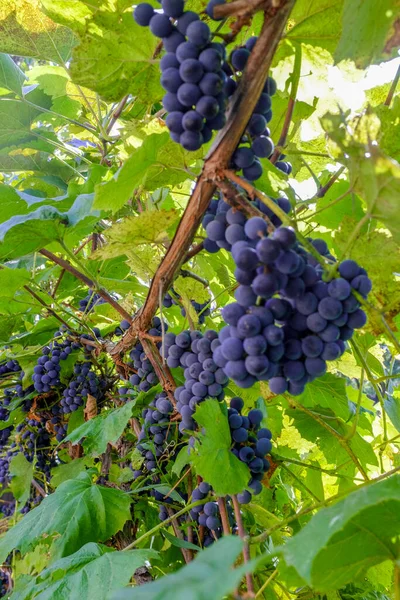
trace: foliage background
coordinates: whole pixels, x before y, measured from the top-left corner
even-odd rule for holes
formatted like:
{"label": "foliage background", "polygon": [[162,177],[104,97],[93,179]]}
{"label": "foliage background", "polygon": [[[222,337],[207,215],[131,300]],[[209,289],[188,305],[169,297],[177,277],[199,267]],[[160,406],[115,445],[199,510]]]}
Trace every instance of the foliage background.
{"label": "foliage background", "polygon": [[[252,569],[262,598],[400,598],[399,553],[399,456],[400,424],[399,289],[400,193],[399,138],[400,96],[391,82],[368,90],[365,103],[355,111],[343,110],[339,93],[327,85],[328,67],[336,64],[347,82],[363,80],[368,67],[397,57],[399,41],[399,0],[297,0],[271,68],[279,89],[273,101],[272,138],[279,140],[290,98],[296,101],[285,150],[294,170],[289,179],[266,161],[258,189],[274,197],[284,193],[293,203],[300,232],[325,239],[336,257],[352,257],[366,268],[373,282],[366,325],[355,337],[351,347],[324,377],[310,384],[301,398],[274,397],[263,384],[242,392],[247,407],[260,406],[273,433],[272,472],[261,495],[243,509],[246,528],[252,538]],[[87,295],[87,286],[67,272],[53,293],[62,269],[39,253],[42,248],[74,262],[78,269],[118,298],[120,305],[132,315],[144,302],[150,282],[174,233],[208,149],[188,154],[169,139],[162,117],[158,59],[152,59],[157,43],[146,29],[135,26],[129,0],[41,0],[3,0],[0,10],[0,234],[0,338],[3,358],[17,358],[29,383],[41,347],[50,341],[59,324],[56,315],[84,333],[97,326],[105,336],[116,328],[121,316],[106,303],[85,316],[78,309],[79,300]],[[98,416],[85,422],[82,410],[69,419],[68,432],[71,445],[85,438],[81,457],[66,445],[57,449],[64,464],[54,469],[43,502],[27,515],[4,519],[0,551],[3,562],[11,551],[16,588],[11,598],[111,598],[116,590],[128,585],[136,569],[146,562],[155,581],[151,592],[140,586],[117,593],[116,598],[189,598],[221,598],[235,589],[243,575],[243,567],[230,569],[242,549],[240,539],[221,540],[183,569],[179,542],[168,525],[158,525],[155,503],[132,483],[129,468],[121,468],[116,447],[123,440],[134,442],[130,419],[139,415],[148,395],[111,411],[108,404]],[[190,271],[207,280],[205,286],[191,278],[179,278],[174,285],[189,311],[189,299],[211,302],[212,314],[206,318],[206,327],[221,328],[220,309],[231,300],[235,283],[231,258],[223,250],[217,255],[199,254],[189,262]],[[14,495],[23,505],[37,473],[15,463]],[[164,314],[176,333],[188,325],[176,306]],[[297,194],[297,184],[312,178],[319,191],[306,201]],[[135,550],[124,550],[120,530],[137,525]],[[260,31],[260,13],[238,34],[236,45]],[[107,486],[97,483],[105,453],[113,454]],[[184,465],[172,465],[163,485],[173,489]],[[236,476],[220,466],[213,476],[232,486]],[[19,423],[24,417],[21,407],[14,405],[6,425]],[[202,0],[187,0],[186,7],[198,11],[205,9]],[[105,351],[99,359],[106,370],[114,367]],[[83,242],[97,238],[104,243],[79,249]],[[133,449],[128,457],[133,465],[137,459]],[[200,229],[194,242],[200,242],[205,232]],[[217,435],[209,421],[208,436]]]}

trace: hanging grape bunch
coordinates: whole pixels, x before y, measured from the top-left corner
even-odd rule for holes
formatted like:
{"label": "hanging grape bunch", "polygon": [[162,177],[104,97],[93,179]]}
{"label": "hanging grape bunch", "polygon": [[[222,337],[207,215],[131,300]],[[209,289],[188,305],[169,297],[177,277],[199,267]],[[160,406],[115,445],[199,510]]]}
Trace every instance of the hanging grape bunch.
{"label": "hanging grape bunch", "polygon": [[157,12],[147,3],[138,4],[134,12],[134,19],[140,26],[148,26],[153,35],[162,39],[166,52],[161,60],[161,84],[166,92],[163,101],[164,109],[169,113],[165,119],[173,140],[179,143],[186,149],[192,151],[198,150],[203,144],[211,140],[213,131],[221,129],[225,123],[225,111],[228,97],[226,87],[228,76],[224,69],[226,53],[224,44],[211,41],[212,36],[209,26],[200,20],[199,15],[192,11],[184,11],[184,0],[162,0],[163,13]]}

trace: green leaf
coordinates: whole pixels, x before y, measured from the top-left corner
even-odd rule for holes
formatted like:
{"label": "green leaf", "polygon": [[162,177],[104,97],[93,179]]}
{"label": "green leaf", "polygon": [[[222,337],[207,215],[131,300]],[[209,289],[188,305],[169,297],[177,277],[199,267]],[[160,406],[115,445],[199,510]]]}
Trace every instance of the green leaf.
{"label": "green leaf", "polygon": [[181,448],[173,464],[172,471],[175,475],[179,476],[185,466],[191,462],[191,456],[189,451],[189,447],[190,446],[186,445]]}
{"label": "green leaf", "polygon": [[69,58],[72,47],[77,40],[70,29],[58,26],[41,12],[39,0],[3,0],[0,13],[0,29],[2,33],[0,40],[0,51],[19,56],[25,56],[52,61],[61,64]]}
{"label": "green leaf", "polygon": [[320,510],[302,530],[285,544],[280,550],[287,564],[294,567],[307,584],[322,592],[339,588],[361,577],[369,567],[388,560],[395,560],[397,553],[393,539],[400,534],[400,476],[396,475],[389,479],[367,486],[355,491],[333,506]]}
{"label": "green leaf", "polygon": [[132,18],[130,2],[103,3],[101,12],[95,5],[79,0],[75,0],[72,5],[61,0],[43,0],[42,4],[48,16],[57,22],[70,28],[79,36],[80,43],[73,51],[71,66],[71,75],[76,84],[85,86],[97,92],[109,101],[118,101],[126,94],[140,95],[142,101],[152,103],[162,98],[163,92],[159,82],[159,67],[154,62],[153,56],[157,41],[147,28],[139,27]]}
{"label": "green leaf", "polygon": [[18,100],[4,98],[0,99],[0,147],[5,148],[17,144],[26,143],[30,140],[36,140],[35,136],[33,136],[30,130],[31,126],[41,111],[28,105]]}
{"label": "green leaf", "polygon": [[69,228],[73,232],[80,232],[82,227],[89,223],[93,224],[97,220],[99,213],[92,211],[93,194],[82,194],[76,198],[71,208],[65,212],[61,212],[53,206],[47,205],[42,206],[26,214],[18,215],[12,217],[0,225],[0,257],[10,258],[24,255],[39,249],[53,241],[62,239]]}
{"label": "green leaf", "polygon": [[190,600],[220,600],[234,590],[244,572],[243,567],[236,569],[231,569],[242,547],[242,541],[236,536],[227,536],[215,543],[209,548],[199,553],[195,560],[174,574],[169,575],[146,585],[123,591],[118,592],[113,596],[113,600],[188,600],[188,590],[190,590]]}
{"label": "green leaf", "polygon": [[181,548],[189,549],[197,551],[201,550],[201,548],[192,543],[188,542],[183,539],[182,540],[171,534],[166,530],[163,530],[162,535],[174,546]]}
{"label": "green leaf", "polygon": [[22,86],[26,78],[24,74],[15,63],[9,55],[5,54],[0,54],[0,96],[11,91],[19,95],[22,95]]}
{"label": "green leaf", "polygon": [[29,282],[30,278],[30,274],[27,270],[23,269],[12,269],[3,267],[0,271],[0,296],[10,297],[12,298],[18,290]]}
{"label": "green leaf", "polygon": [[337,202],[340,197],[348,191],[349,187],[349,183],[340,181],[334,184],[327,192],[323,198],[318,199],[316,206],[316,214],[311,216],[311,221],[330,230],[336,230],[340,225],[346,216],[358,221],[363,217],[364,213],[359,196],[353,193],[349,194]]}
{"label": "green leaf", "polygon": [[93,456],[97,456],[105,452],[108,443],[116,442],[122,434],[128,422],[132,415],[132,411],[135,405],[135,401],[131,401],[120,408],[107,411],[88,421],[76,429],[65,438],[65,440],[77,444],[84,438],[83,446],[86,453]]}
{"label": "green leaf", "polygon": [[343,5],[343,0],[317,0],[310,2],[310,0],[298,0],[290,16],[290,26],[286,35],[287,39],[296,42],[327,49],[332,53],[334,52],[341,33],[340,19]]}
{"label": "green leaf", "polygon": [[157,558],[157,553],[153,550],[135,550],[118,552],[108,547],[93,543],[88,543],[71,556],[58,560],[50,567],[43,571],[24,589],[20,593],[16,592],[11,598],[15,600],[74,600],[108,600],[111,594],[122,586],[128,585],[130,579],[136,570],[150,560]]}
{"label": "green leaf", "polygon": [[186,169],[187,165],[196,160],[171,140],[167,132],[159,134],[154,133],[146,136],[141,146],[133,151],[131,155],[125,162],[114,178],[106,183],[97,185],[95,191],[96,195],[94,208],[116,212],[130,199],[135,188],[141,185],[149,191],[153,191],[162,186],[174,186],[187,180],[188,176]]}
{"label": "green leaf", "polygon": [[19,453],[11,459],[9,471],[12,477],[10,486],[14,496],[17,501],[24,505],[28,499],[30,493],[31,483],[33,478],[34,464],[33,462],[29,462],[25,457],[23,453]]}
{"label": "green leaf", "polygon": [[249,468],[230,451],[231,437],[227,417],[220,404],[214,400],[208,400],[198,406],[193,417],[201,427],[205,429],[205,434],[200,434],[199,443],[196,447],[198,452],[192,459],[197,471],[213,488],[216,494],[221,495],[240,493],[245,489],[250,479]]}
{"label": "green leaf", "polygon": [[400,396],[396,393],[393,395],[386,394],[384,401],[384,408],[389,417],[391,422],[398,432],[400,432]]}
{"label": "green leaf", "polygon": [[77,550],[84,544],[92,541],[97,542],[105,541],[122,528],[124,524],[130,517],[130,499],[128,495],[119,490],[93,484],[88,474],[83,473],[76,479],[67,481],[61,484],[54,493],[44,498],[40,505],[31,511],[16,525],[8,530],[4,537],[0,541],[0,560],[4,561],[7,556],[13,549],[18,548],[23,554],[45,535],[60,534],[52,546],[55,559],[71,554]]}
{"label": "green leaf", "polygon": [[51,470],[52,477],[51,482],[52,487],[57,488],[61,484],[66,481],[77,478],[79,475],[87,469],[92,467],[94,464],[94,460],[86,456],[81,458],[76,458],[68,463],[59,465]]}
{"label": "green leaf", "polygon": [[353,59],[358,68],[364,68],[381,58],[388,35],[395,20],[398,16],[399,6],[397,0],[382,0],[378,2],[374,0],[345,0],[342,17],[342,34],[335,53],[336,62],[346,59]]}
{"label": "green leaf", "polygon": [[328,373],[323,376],[318,378],[307,385],[304,393],[299,398],[300,403],[308,407],[321,406],[332,410],[332,412],[340,417],[345,421],[350,417],[350,411],[346,391],[346,382],[344,378],[340,378],[332,374]]}

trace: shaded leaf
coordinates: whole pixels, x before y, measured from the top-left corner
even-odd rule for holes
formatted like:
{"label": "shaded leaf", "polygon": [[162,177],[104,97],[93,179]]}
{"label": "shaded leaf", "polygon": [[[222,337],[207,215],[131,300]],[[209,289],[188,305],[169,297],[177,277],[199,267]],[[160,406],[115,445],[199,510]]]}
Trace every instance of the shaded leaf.
{"label": "shaded leaf", "polygon": [[30,492],[31,483],[33,478],[34,463],[27,460],[23,453],[19,453],[11,459],[9,471],[12,478],[10,486],[14,496],[17,501],[24,505],[28,499]]}
{"label": "shaded leaf", "polygon": [[17,547],[23,554],[45,534],[49,535],[56,534],[60,535],[53,545],[55,559],[71,554],[77,550],[85,543],[93,541],[99,542],[104,541],[121,529],[126,521],[130,518],[130,497],[121,491],[93,484],[88,474],[83,473],[76,479],[67,481],[61,484],[54,493],[44,498],[40,505],[31,511],[16,525],[8,530],[4,537],[0,541],[0,560],[4,561],[10,551]]}
{"label": "shaded leaf", "polygon": [[397,554],[392,538],[400,534],[400,476],[396,475],[389,479],[367,486],[355,491],[329,508],[321,509],[301,531],[280,548],[287,564],[294,567],[307,584],[321,591],[340,588],[347,583],[358,579],[370,567],[386,560],[394,560]]}
{"label": "shaded leaf", "polygon": [[198,455],[193,455],[192,462],[203,479],[211,484],[216,494],[221,495],[241,493],[246,487],[250,478],[249,468],[230,451],[231,437],[227,416],[223,411],[220,403],[214,400],[208,400],[197,406],[196,411],[193,417],[206,432],[199,435],[199,442],[196,446]]}

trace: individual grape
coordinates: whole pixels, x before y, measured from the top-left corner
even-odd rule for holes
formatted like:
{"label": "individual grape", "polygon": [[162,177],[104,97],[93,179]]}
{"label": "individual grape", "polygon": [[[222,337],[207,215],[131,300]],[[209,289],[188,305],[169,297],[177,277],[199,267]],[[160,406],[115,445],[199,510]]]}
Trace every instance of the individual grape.
{"label": "individual grape", "polygon": [[[305,369],[303,363],[299,361],[289,361],[284,365],[283,369],[285,377],[291,381],[299,381],[304,377],[305,373]],[[313,359],[306,359],[309,360],[315,360]]]}
{"label": "individual grape", "polygon": [[262,176],[263,171],[261,163],[256,159],[253,164],[249,167],[243,169],[243,173],[244,177],[250,181],[254,181],[258,179]]}
{"label": "individual grape", "polygon": [[210,40],[211,34],[210,29],[207,24],[199,20],[195,20],[187,26],[185,33],[189,41],[195,44],[200,47],[204,47]]}
{"label": "individual grape", "polygon": [[342,277],[347,280],[352,280],[359,274],[360,268],[356,262],[352,260],[345,260],[340,264],[338,269],[341,276]]}
{"label": "individual grape", "polygon": [[288,387],[286,380],[284,377],[274,377],[269,380],[269,385],[271,392],[277,395],[283,394],[287,391]]}
{"label": "individual grape", "polygon": [[164,109],[168,112],[172,112],[176,111],[181,112],[185,111],[186,109],[179,101],[176,94],[174,94],[170,92],[166,93],[168,94],[165,94],[162,101]]}
{"label": "individual grape", "polygon": [[146,3],[142,3],[137,5],[134,11],[134,19],[137,24],[141,26],[148,26],[152,17],[154,16],[154,9],[150,4]]}
{"label": "individual grape", "polygon": [[217,19],[214,15],[214,7],[218,5],[226,4],[226,0],[210,0],[207,5],[206,10],[207,15],[211,17],[212,19],[217,21],[222,20],[222,17],[218,18]]}
{"label": "individual grape", "polygon": [[179,18],[183,13],[184,9],[184,0],[162,0],[161,5],[162,3],[162,8],[165,14],[169,17],[175,18]]}
{"label": "individual grape", "polygon": [[351,291],[351,287],[347,280],[342,278],[338,278],[331,281],[328,285],[328,290],[329,296],[338,300],[344,300],[350,295]]}
{"label": "individual grape", "polygon": [[187,107],[191,107],[196,105],[201,96],[201,91],[199,87],[195,84],[191,83],[183,83],[177,91],[177,97],[180,103]]}
{"label": "individual grape", "polygon": [[262,274],[255,277],[253,281],[252,286],[254,293],[258,296],[262,298],[270,298],[277,291],[278,287],[278,282],[276,278],[273,274]]}
{"label": "individual grape", "polygon": [[272,96],[276,93],[277,89],[277,86],[275,81],[272,77],[268,77],[268,78],[264,87],[263,91],[271,96]]}
{"label": "individual grape", "polygon": [[178,92],[182,84],[182,80],[180,76],[179,70],[171,67],[163,71],[161,78],[161,84],[164,89],[168,92],[174,93]]}
{"label": "individual grape", "polygon": [[[204,71],[203,67],[200,61],[194,58],[188,58],[182,62],[179,68],[179,74],[182,81],[189,83],[196,83],[200,81],[203,77]],[[171,91],[177,91],[175,90],[168,90]]]}
{"label": "individual grape", "polygon": [[178,62],[178,69],[180,64],[189,59],[198,59],[199,55],[199,48],[194,44],[186,41],[180,44],[176,50],[176,58]]}
{"label": "individual grape", "polygon": [[325,361],[331,361],[336,360],[340,357],[342,353],[340,348],[339,345],[334,342],[329,342],[327,343],[326,343],[323,351],[321,355],[321,358]]}
{"label": "individual grape", "polygon": [[305,367],[307,371],[311,376],[319,376],[323,375],[326,371],[326,362],[320,358],[306,358],[305,363]]}
{"label": "individual grape", "polygon": [[169,35],[161,41],[163,41],[163,45],[166,51],[170,53],[172,52],[176,52],[177,48],[185,41],[185,38],[179,31],[175,30]]}
{"label": "individual grape", "polygon": [[266,264],[272,263],[279,257],[281,250],[280,244],[276,241],[269,238],[263,238],[257,243],[256,250],[259,260]]}
{"label": "individual grape", "polygon": [[260,135],[253,141],[252,145],[252,149],[255,155],[260,158],[269,158],[272,154],[274,150],[274,145],[272,141],[268,136]]}
{"label": "individual grape", "polygon": [[199,58],[200,63],[203,67],[204,71],[209,72],[218,72],[221,68],[222,62],[221,55],[216,49],[212,48],[207,48],[201,52]]}
{"label": "individual grape", "polygon": [[184,113],[182,112],[170,112],[166,118],[166,124],[170,131],[179,134],[183,133],[184,129],[183,125],[183,121]]}
{"label": "individual grape", "polygon": [[324,318],[323,318],[319,312],[315,312],[310,315],[306,318],[306,327],[308,327],[312,332],[317,333],[322,332],[326,327],[328,323],[328,321]]}
{"label": "individual grape", "polygon": [[183,115],[182,122],[183,130],[199,132],[203,129],[204,125],[203,117],[195,110],[191,110]]}
{"label": "individual grape", "polygon": [[150,20],[149,25],[151,33],[157,37],[161,38],[165,38],[169,36],[173,31],[173,26],[167,16],[163,14],[155,13]]}
{"label": "individual grape", "polygon": [[305,356],[313,358],[320,356],[324,348],[324,344],[318,336],[314,335],[306,336],[302,341],[302,349]]}
{"label": "individual grape", "polygon": [[214,96],[218,95],[221,91],[223,86],[223,80],[215,73],[211,73],[209,72],[204,75],[199,83],[199,86],[203,94],[207,96]]}
{"label": "individual grape", "polygon": [[231,54],[230,59],[231,63],[235,70],[240,72],[243,71],[247,63],[250,53],[246,48],[240,48],[234,50]]}
{"label": "individual grape", "polygon": [[262,135],[265,130],[267,123],[265,118],[262,114],[253,113],[252,117],[251,117],[247,127],[248,132],[253,136],[257,136]]}
{"label": "individual grape", "polygon": [[211,119],[217,115],[219,111],[219,107],[218,102],[215,97],[211,96],[202,96],[196,104],[196,111],[205,118]]}
{"label": "individual grape", "polygon": [[238,169],[242,169],[250,167],[254,163],[255,159],[255,155],[252,149],[246,147],[242,147],[237,149],[232,158],[235,164]]}
{"label": "individual grape", "polygon": [[372,284],[370,279],[365,275],[359,275],[351,280],[351,287],[355,290],[357,290],[365,299],[370,292],[372,288]]}
{"label": "individual grape", "polygon": [[252,375],[258,377],[262,375],[267,371],[269,366],[269,362],[266,356],[248,356],[245,360],[245,365],[248,372]]}
{"label": "individual grape", "polygon": [[342,305],[340,301],[330,297],[327,297],[322,299],[319,303],[318,308],[318,312],[324,319],[329,320],[333,320],[337,318],[342,314],[343,310]]}
{"label": "individual grape", "polygon": [[178,18],[176,25],[178,31],[184,35],[186,35],[188,26],[192,23],[199,21],[199,15],[196,13],[192,11],[187,11],[183,13],[183,15]]}
{"label": "individual grape", "polygon": [[361,328],[365,325],[367,320],[366,315],[364,311],[360,309],[357,309],[356,311],[350,314],[347,322],[347,326],[350,328],[355,329]]}
{"label": "individual grape", "polygon": [[267,224],[265,220],[260,217],[253,217],[248,219],[245,225],[244,230],[248,238],[252,240],[257,240],[265,235],[267,230]]}

